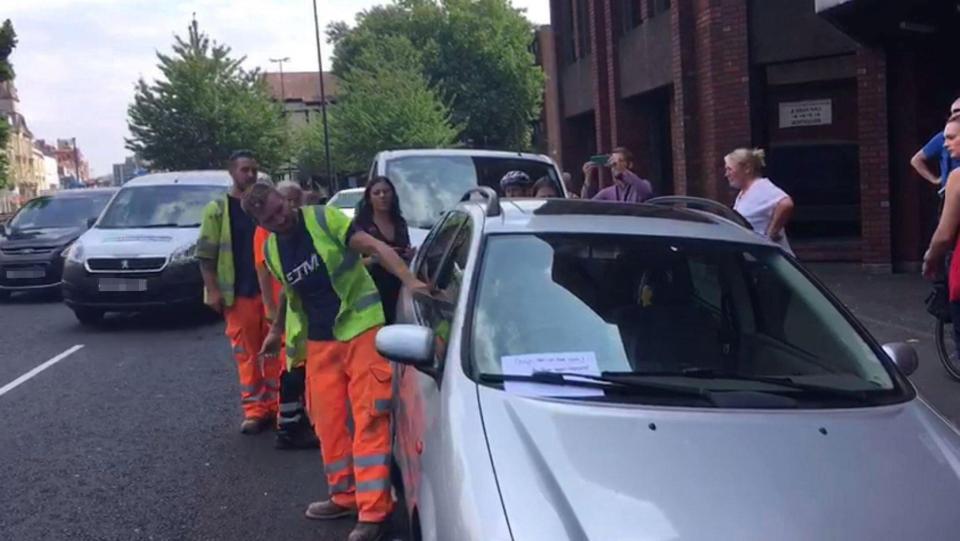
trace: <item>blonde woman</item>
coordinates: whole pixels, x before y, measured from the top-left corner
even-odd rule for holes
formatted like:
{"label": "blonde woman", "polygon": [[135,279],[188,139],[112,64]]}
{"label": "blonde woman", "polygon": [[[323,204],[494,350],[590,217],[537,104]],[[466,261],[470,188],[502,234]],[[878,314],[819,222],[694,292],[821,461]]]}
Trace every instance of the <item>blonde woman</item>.
{"label": "blonde woman", "polygon": [[761,176],[765,165],[765,152],[761,149],[752,149],[740,148],[725,156],[725,175],[731,186],[739,191],[733,208],[748,221],[756,232],[777,243],[787,251],[792,253],[786,234],[785,229],[793,213],[794,205],[792,198],[769,179]]}

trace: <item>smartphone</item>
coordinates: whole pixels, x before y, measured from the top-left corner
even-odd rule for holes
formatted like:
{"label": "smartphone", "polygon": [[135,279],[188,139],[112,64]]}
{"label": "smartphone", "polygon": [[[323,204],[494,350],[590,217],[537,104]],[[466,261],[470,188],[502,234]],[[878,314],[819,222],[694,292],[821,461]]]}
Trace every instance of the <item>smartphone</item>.
{"label": "smartphone", "polygon": [[606,166],[609,160],[609,155],[595,155],[590,158],[590,162],[600,166]]}

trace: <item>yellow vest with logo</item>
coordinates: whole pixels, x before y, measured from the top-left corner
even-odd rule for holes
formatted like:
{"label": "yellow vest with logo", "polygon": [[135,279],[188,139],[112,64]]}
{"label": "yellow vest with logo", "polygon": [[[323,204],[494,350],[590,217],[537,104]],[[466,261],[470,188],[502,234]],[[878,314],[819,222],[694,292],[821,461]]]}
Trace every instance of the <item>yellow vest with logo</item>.
{"label": "yellow vest with logo", "polygon": [[[225,305],[229,307],[234,304],[235,296],[234,286],[235,282],[235,274],[234,259],[232,251],[232,240],[228,194],[209,203],[204,209],[199,239],[196,252],[199,259],[216,260],[217,280]],[[205,300],[208,293],[205,287],[204,294]]]}
{"label": "yellow vest with logo", "polygon": [[[362,262],[359,254],[346,247],[344,240],[351,222],[349,218],[338,209],[331,206],[310,206],[300,209],[301,217],[312,240],[315,249],[326,267],[332,287],[340,300],[340,307],[334,323],[333,334],[337,341],[346,342],[372,328],[385,324],[384,313],[377,288]],[[307,319],[301,300],[289,283],[280,259],[276,234],[270,234],[264,247],[267,265],[271,272],[283,285],[287,301],[286,322],[286,352],[289,364],[293,366],[306,357]]]}

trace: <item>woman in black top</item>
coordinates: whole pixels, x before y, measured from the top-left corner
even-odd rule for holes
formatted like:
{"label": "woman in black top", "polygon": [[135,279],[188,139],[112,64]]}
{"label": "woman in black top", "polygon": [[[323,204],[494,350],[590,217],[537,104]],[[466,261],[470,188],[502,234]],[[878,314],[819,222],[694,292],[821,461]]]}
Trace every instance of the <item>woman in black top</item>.
{"label": "woman in black top", "polygon": [[[375,177],[367,185],[354,221],[356,227],[394,248],[401,257],[408,262],[412,259],[414,251],[411,246],[406,222],[402,215],[395,188],[392,182],[387,177]],[[378,289],[383,306],[387,324],[394,323],[396,316],[396,309],[401,283],[398,279],[387,271],[374,258],[365,258],[365,263]]]}

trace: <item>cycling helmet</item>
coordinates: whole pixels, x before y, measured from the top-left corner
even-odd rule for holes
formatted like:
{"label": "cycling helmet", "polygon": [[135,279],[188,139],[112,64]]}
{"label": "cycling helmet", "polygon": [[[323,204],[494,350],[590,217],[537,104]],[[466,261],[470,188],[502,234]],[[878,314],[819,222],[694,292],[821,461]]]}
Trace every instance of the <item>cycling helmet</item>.
{"label": "cycling helmet", "polygon": [[526,188],[531,186],[532,182],[529,176],[522,171],[514,170],[505,174],[500,181],[500,187],[505,190],[508,187],[521,187]]}

